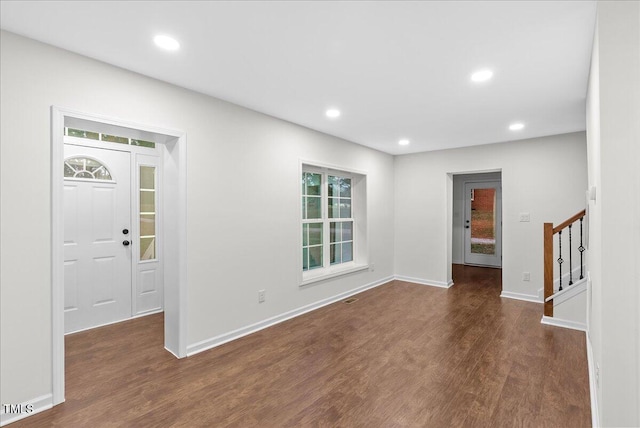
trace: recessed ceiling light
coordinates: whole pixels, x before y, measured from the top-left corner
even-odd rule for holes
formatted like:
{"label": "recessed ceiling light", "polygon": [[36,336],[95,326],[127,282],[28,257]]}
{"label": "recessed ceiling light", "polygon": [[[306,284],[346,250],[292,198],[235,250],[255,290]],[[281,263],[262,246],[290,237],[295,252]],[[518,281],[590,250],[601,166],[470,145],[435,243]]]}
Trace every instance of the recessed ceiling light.
{"label": "recessed ceiling light", "polygon": [[483,69],[475,72],[471,75],[471,80],[474,82],[483,82],[488,80],[492,78],[493,74],[492,70],[487,69]]}
{"label": "recessed ceiling light", "polygon": [[521,130],[523,129],[525,125],[522,123],[514,123],[509,126],[509,128],[510,130],[515,131]]}
{"label": "recessed ceiling light", "polygon": [[159,47],[163,49],[173,51],[179,49],[180,45],[177,40],[169,36],[163,35],[158,35],[154,37],[154,43]]}
{"label": "recessed ceiling light", "polygon": [[404,146],[409,145],[410,143],[410,141],[406,139],[402,139],[398,141],[398,144]]}
{"label": "recessed ceiling light", "polygon": [[328,109],[325,114],[326,114],[327,117],[331,118],[335,118],[339,117],[341,113],[338,109],[335,109],[331,108],[333,109]]}

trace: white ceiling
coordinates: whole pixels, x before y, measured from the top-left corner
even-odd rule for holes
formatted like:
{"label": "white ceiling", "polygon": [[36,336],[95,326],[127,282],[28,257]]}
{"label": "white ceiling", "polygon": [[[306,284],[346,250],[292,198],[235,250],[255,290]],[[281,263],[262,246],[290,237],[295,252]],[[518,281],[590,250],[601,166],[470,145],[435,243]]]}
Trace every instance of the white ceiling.
{"label": "white ceiling", "polygon": [[[1,1],[0,24],[3,29],[212,96],[393,154],[407,153],[498,142],[585,130],[585,102],[596,7],[595,1],[364,2],[284,2],[90,1]],[[178,52],[160,51],[151,40],[158,33],[173,35],[182,45]],[[492,80],[479,85],[469,81],[472,71],[489,67],[495,72]],[[337,119],[329,119],[323,114],[328,107],[337,107],[343,114]],[[525,129],[516,133],[506,128],[514,120],[526,123]],[[402,148],[397,143],[403,137],[412,143]]]}

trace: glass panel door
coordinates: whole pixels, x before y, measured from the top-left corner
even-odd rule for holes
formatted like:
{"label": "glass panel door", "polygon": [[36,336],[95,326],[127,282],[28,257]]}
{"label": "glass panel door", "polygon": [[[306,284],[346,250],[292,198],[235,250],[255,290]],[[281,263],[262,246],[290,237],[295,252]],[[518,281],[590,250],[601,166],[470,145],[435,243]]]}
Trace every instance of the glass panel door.
{"label": "glass panel door", "polygon": [[465,182],[465,230],[465,264],[470,264],[501,267],[501,192],[500,182]]}
{"label": "glass panel door", "polygon": [[471,253],[495,255],[496,231],[496,217],[495,213],[496,203],[496,189],[491,188],[485,189],[471,189],[471,220],[470,224],[471,242]]}

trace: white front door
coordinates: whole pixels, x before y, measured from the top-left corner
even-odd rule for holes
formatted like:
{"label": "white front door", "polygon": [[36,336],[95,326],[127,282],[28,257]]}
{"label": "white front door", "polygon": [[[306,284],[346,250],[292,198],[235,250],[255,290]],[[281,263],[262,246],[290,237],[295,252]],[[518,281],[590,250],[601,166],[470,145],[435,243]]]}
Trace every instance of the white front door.
{"label": "white front door", "polygon": [[465,187],[465,264],[481,265],[497,267],[501,267],[501,186],[499,180],[489,182],[466,182]]}
{"label": "white front door", "polygon": [[131,288],[132,245],[131,220],[131,176],[130,153],[125,152],[64,144],[65,169],[64,190],[64,283],[65,333],[82,330],[130,318],[132,313]]}

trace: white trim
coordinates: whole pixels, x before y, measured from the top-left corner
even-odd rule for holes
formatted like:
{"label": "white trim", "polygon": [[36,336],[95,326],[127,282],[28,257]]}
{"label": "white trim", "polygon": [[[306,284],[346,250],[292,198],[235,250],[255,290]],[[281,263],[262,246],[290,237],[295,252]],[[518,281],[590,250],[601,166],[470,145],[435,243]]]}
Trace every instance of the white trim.
{"label": "white trim", "polygon": [[[51,110],[51,250],[52,358],[52,404],[56,405],[64,402],[65,380],[64,335],[64,287],[63,264],[64,257],[63,238],[64,221],[62,212],[63,196],[63,169],[58,166],[64,162],[64,131],[65,119],[76,121],[88,121],[138,130],[158,135],[161,140],[156,141],[156,149],[160,149],[160,156],[173,156],[174,166],[172,171],[176,176],[174,189],[176,194],[172,199],[172,206],[176,210],[175,229],[176,237],[174,261],[175,274],[171,281],[165,281],[165,293],[170,292],[170,298],[175,304],[171,311],[165,311],[165,346],[174,349],[170,352],[179,357],[186,357],[187,323],[187,290],[186,251],[187,247],[186,214],[186,132],[146,125],[98,115],[92,115],[52,105]],[[167,329],[176,331],[170,347],[167,343]],[[172,145],[173,149],[170,154],[168,145]],[[165,264],[165,276],[168,269]]]}
{"label": "white trim", "polygon": [[539,299],[538,296],[534,295],[518,293],[506,291],[503,290],[500,295],[500,297],[518,300],[531,302],[538,303],[542,303],[542,299]]}
{"label": "white trim", "polygon": [[587,324],[568,320],[558,319],[559,318],[545,316],[543,315],[541,320],[541,324],[565,328],[582,331],[586,331],[586,325]]}
{"label": "white trim", "polygon": [[89,327],[84,329],[78,330],[72,331],[74,332],[65,333],[65,336],[74,335],[74,334],[98,328],[103,327],[128,321],[146,316],[155,314],[163,312],[162,308],[158,309],[147,311],[141,314],[137,314],[120,320],[114,321],[109,322],[95,326]]}
{"label": "white trim", "polygon": [[592,417],[592,428],[598,428],[600,419],[599,414],[598,400],[597,389],[595,365],[595,359],[594,359],[592,343],[591,342],[587,331],[586,337],[587,353],[588,367],[590,390],[591,413]]}
{"label": "white trim", "polygon": [[365,176],[369,174],[366,170],[361,170],[355,169],[349,166],[342,166],[320,162],[313,160],[299,158],[299,163],[301,167],[301,172],[305,167],[313,169],[314,168],[327,169],[332,171],[341,172],[353,173]]}
{"label": "white trim", "polygon": [[224,344],[272,326],[344,299],[351,296],[393,281],[394,277],[390,276],[373,282],[319,301],[286,312],[229,332],[192,344],[187,347],[187,356],[191,356]]}
{"label": "white trim", "polygon": [[63,187],[59,183],[64,183],[63,168],[58,167],[64,160],[64,129],[65,111],[54,106],[51,110],[51,210],[51,254],[52,264],[51,268],[52,276],[51,282],[52,306],[52,404],[56,405],[64,402],[65,380],[64,317],[64,249],[63,242],[64,220],[62,211],[63,195]]}
{"label": "white trim", "polygon": [[1,403],[4,404],[20,404],[24,406],[29,405],[33,405],[33,410],[34,411],[14,414],[6,413],[4,411],[4,407],[0,407],[0,426],[4,426],[46,410],[53,408],[53,394],[47,394],[21,403]]}
{"label": "white trim", "polygon": [[423,279],[411,277],[399,275],[395,275],[394,278],[396,280],[414,283],[416,284],[425,285],[442,288],[451,288],[454,284],[452,279],[446,282],[426,279]]}
{"label": "white trim", "polygon": [[545,303],[551,300],[554,300],[554,306],[558,304],[562,303],[572,298],[581,293],[586,291],[586,286],[587,282],[586,278],[585,278],[565,288],[561,291],[559,291],[545,299]]}
{"label": "white trim", "polygon": [[[338,265],[332,266],[328,268],[312,270],[309,275],[303,275],[307,277],[301,281],[300,286],[303,286],[322,281],[353,273],[369,269],[369,265],[368,264],[364,265],[357,265],[345,268],[344,266]],[[312,275],[316,272],[323,272],[316,276]]]}

